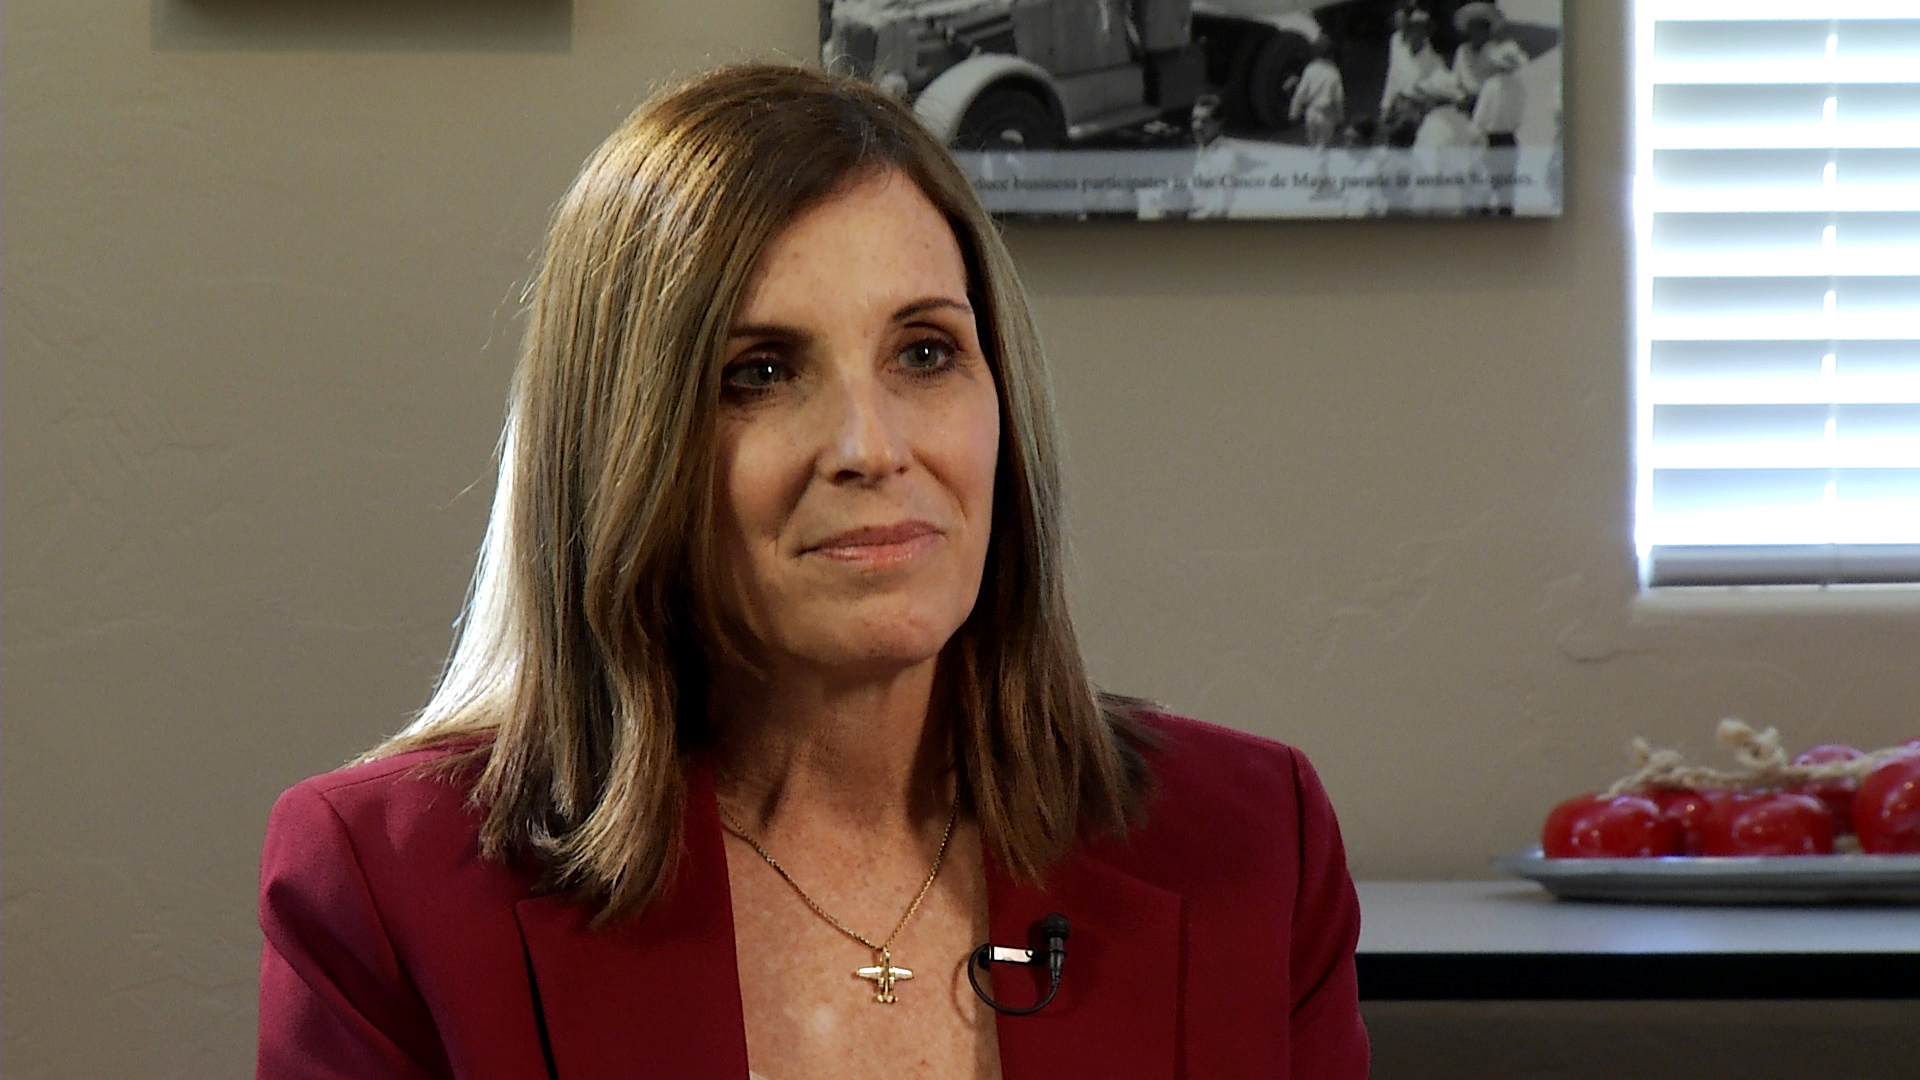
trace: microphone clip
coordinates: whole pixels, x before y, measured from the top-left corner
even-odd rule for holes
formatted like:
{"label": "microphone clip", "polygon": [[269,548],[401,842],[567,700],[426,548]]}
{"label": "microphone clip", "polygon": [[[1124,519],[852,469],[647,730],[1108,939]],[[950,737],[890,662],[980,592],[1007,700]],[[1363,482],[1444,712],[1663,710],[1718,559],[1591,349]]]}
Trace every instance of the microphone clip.
{"label": "microphone clip", "polygon": [[[1025,1016],[1037,1013],[1050,1004],[1058,992],[1062,978],[1066,952],[1065,943],[1070,934],[1069,919],[1060,913],[1050,913],[1036,926],[1036,935],[1046,943],[1043,953],[1039,955],[1032,949],[1016,948],[985,943],[975,949],[969,959],[967,972],[970,985],[977,996],[995,1011],[1007,1016]],[[1044,963],[1048,968],[1049,987],[1044,996],[1034,1005],[1022,1007],[1005,1005],[995,1000],[980,984],[977,973],[994,963],[1032,966]]]}

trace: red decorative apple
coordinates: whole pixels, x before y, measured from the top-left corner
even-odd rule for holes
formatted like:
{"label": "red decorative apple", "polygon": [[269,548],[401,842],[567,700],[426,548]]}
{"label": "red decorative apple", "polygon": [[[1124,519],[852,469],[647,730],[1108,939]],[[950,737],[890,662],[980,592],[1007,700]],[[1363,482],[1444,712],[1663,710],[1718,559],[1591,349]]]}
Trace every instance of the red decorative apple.
{"label": "red decorative apple", "polygon": [[1680,789],[1662,791],[1655,798],[1664,816],[1677,826],[1680,835],[1679,854],[1694,856],[1703,854],[1704,834],[1708,822],[1730,796],[1728,792],[1718,789],[1699,790]]}
{"label": "red decorative apple", "polygon": [[1568,799],[1555,807],[1548,815],[1542,833],[1543,854],[1550,858],[1594,858],[1659,856],[1677,854],[1680,849],[1680,829],[1651,799],[1635,795],[1610,796],[1591,794]]}
{"label": "red decorative apple", "polygon": [[[1833,816],[1837,827],[1842,831],[1850,831],[1853,799],[1858,783],[1856,779],[1844,778],[1806,783],[1795,790],[1800,793],[1814,796],[1826,804]],[[1842,744],[1821,744],[1804,751],[1793,758],[1793,765],[1805,765],[1852,761],[1866,756],[1864,752],[1854,747]]]}
{"label": "red decorative apple", "polygon": [[1823,802],[1809,795],[1793,793],[1741,794],[1730,796],[1709,819],[1702,834],[1702,854],[1713,856],[1776,856],[1832,854],[1835,828],[1831,813]]}
{"label": "red decorative apple", "polygon": [[1861,782],[1853,803],[1853,824],[1863,851],[1876,854],[1920,853],[1920,753],[1895,757],[1882,763]]}

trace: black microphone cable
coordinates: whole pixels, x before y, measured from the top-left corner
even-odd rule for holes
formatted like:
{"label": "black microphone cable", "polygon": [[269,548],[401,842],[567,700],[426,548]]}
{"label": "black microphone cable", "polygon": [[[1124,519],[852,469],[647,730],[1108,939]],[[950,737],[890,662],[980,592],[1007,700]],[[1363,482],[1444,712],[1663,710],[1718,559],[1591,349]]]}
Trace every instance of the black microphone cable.
{"label": "black microphone cable", "polygon": [[[1046,1007],[1056,996],[1061,984],[1066,952],[1065,943],[1070,934],[1070,923],[1066,916],[1056,912],[1045,916],[1038,925],[1039,935],[1045,942],[1045,960],[1034,957],[1031,950],[1019,950],[984,944],[975,949],[969,959],[967,972],[971,987],[979,998],[1000,1014],[1011,1016],[1025,1016],[1037,1013]],[[1035,1004],[1025,1007],[1006,1006],[996,1001],[980,984],[977,973],[995,962],[1029,964],[1045,963],[1048,969],[1049,987],[1045,995]]]}

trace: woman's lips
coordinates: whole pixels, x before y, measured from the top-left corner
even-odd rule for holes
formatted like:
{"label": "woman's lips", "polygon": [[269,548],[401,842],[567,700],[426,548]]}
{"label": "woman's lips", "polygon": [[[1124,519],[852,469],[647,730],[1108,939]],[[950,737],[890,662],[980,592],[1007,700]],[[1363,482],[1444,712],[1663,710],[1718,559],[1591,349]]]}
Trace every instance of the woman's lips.
{"label": "woman's lips", "polygon": [[841,562],[880,565],[905,561],[933,546],[940,538],[940,531],[929,523],[922,521],[909,521],[883,526],[870,526],[853,529],[827,538],[808,547],[804,553],[818,555]]}

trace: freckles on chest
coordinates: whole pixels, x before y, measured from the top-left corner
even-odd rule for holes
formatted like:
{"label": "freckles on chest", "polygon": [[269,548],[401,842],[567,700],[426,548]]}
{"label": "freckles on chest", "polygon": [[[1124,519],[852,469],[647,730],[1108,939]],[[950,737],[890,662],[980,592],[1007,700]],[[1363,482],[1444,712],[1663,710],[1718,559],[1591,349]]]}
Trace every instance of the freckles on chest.
{"label": "freckles on chest", "polygon": [[[912,970],[912,978],[897,981],[893,1003],[876,1001],[877,981],[857,974],[876,965],[875,954],[826,924],[765,868],[746,864],[732,882],[737,966],[750,1065],[769,1080],[803,1080],[815,1076],[863,1080],[868,1077],[979,1077],[997,1074],[993,1021],[976,1010],[962,967],[975,929],[963,908],[937,892],[897,943],[892,963]],[[880,909],[898,907],[891,896],[865,913],[848,912],[848,918],[887,921]]]}
{"label": "freckles on chest", "polygon": [[[839,1034],[871,1014],[895,1011],[906,996],[907,979],[898,983],[897,1000],[890,1005],[875,1002],[876,982],[859,975],[877,962],[871,950],[832,929],[789,894],[747,886],[734,896],[736,955],[743,1002],[751,1015],[758,1005],[800,1035]],[[893,962],[904,967],[904,961],[895,956]]]}
{"label": "freckles on chest", "polygon": [[797,925],[780,932],[767,924],[756,930],[744,928],[737,934],[742,1006],[750,1062],[770,1080],[790,1080],[812,1076],[865,1077],[867,1065],[885,1062],[893,1075],[977,1075],[972,1065],[979,1052],[970,1017],[959,1015],[933,955],[920,955],[912,980],[900,983],[893,1004],[876,1002],[874,983],[856,977],[854,969],[874,962],[861,946],[847,941],[823,943]]}

